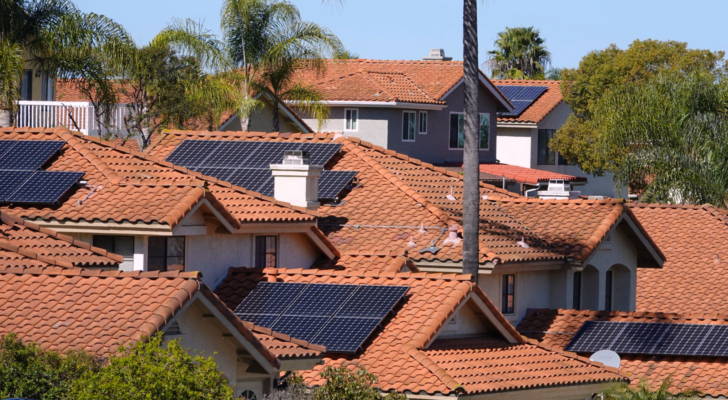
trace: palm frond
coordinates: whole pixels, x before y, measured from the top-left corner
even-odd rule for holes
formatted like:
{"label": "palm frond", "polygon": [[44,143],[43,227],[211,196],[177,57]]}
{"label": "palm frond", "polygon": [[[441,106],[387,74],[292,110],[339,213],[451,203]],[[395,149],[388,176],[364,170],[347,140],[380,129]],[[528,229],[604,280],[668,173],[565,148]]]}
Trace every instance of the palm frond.
{"label": "palm frond", "polygon": [[202,23],[189,19],[175,19],[164,29],[160,33],[156,35],[150,43],[151,46],[168,46],[181,55],[195,57],[203,68],[212,71],[217,72],[226,70],[230,68],[231,64],[224,50],[223,45],[211,31],[205,28]]}

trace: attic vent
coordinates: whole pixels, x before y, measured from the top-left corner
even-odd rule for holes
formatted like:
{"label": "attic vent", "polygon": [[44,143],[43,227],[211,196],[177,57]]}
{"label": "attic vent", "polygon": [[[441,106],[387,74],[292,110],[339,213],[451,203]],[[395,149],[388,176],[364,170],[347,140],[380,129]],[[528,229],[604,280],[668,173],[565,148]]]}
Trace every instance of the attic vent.
{"label": "attic vent", "polygon": [[422,58],[423,60],[434,61],[451,61],[453,57],[447,57],[446,58],[444,49],[436,48],[430,50],[430,52],[428,56]]}
{"label": "attic vent", "polygon": [[165,336],[171,336],[182,335],[178,321],[176,321],[171,324],[170,324],[168,328],[165,332]]}

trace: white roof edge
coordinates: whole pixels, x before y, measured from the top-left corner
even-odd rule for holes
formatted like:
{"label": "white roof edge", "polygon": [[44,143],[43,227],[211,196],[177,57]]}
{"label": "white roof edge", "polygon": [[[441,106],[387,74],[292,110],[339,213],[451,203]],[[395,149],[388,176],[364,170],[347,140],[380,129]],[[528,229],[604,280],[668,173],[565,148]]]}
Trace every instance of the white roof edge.
{"label": "white roof edge", "polygon": [[[479,71],[479,78],[480,82],[484,84],[494,97],[506,108],[508,112],[513,112],[514,108],[510,103],[490,81]],[[461,78],[453,87],[440,98],[442,101],[464,82],[464,78]]]}
{"label": "white roof edge", "polygon": [[[394,108],[420,109],[425,110],[441,110],[447,107],[446,105],[434,104],[399,102],[362,101],[322,101],[322,103],[331,106],[369,107]],[[295,105],[298,101],[285,101],[285,103]]]}

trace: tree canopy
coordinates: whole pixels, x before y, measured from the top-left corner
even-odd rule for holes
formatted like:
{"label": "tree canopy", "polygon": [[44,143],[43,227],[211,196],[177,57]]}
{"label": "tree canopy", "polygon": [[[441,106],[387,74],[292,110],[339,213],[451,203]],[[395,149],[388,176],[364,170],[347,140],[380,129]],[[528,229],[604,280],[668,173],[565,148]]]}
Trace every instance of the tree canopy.
{"label": "tree canopy", "polygon": [[602,393],[604,400],[688,400],[692,399],[697,400],[701,393],[693,388],[685,388],[679,391],[671,390],[672,384],[672,374],[660,382],[659,386],[654,387],[646,379],[640,379],[639,383],[635,386],[622,382],[615,383]]}
{"label": "tree canopy", "polygon": [[605,49],[589,53],[581,61],[578,68],[562,70],[561,90],[565,101],[571,107],[573,114],[550,142],[550,147],[561,154],[566,160],[577,164],[586,172],[600,175],[607,171],[615,172],[626,152],[624,147],[600,147],[596,145],[599,138],[599,130],[591,123],[596,105],[613,87],[620,85],[640,85],[651,81],[658,76],[673,75],[679,79],[689,75],[692,71],[701,70],[718,76],[725,72],[724,53],[706,50],[688,49],[687,44],[674,41],[636,40],[625,50],[612,45]]}
{"label": "tree canopy", "polygon": [[545,72],[550,63],[551,55],[545,45],[545,40],[540,35],[539,30],[532,27],[522,27],[508,28],[499,33],[494,43],[496,50],[488,51],[489,57],[485,64],[492,72],[492,77],[499,79],[545,79]]}

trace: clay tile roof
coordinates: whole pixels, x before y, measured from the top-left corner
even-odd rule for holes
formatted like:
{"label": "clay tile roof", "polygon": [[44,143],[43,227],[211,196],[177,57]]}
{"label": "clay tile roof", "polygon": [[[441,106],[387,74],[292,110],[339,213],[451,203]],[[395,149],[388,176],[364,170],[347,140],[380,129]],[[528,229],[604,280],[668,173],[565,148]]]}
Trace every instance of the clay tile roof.
{"label": "clay tile roof", "polygon": [[[411,393],[444,394],[493,392],[552,386],[602,382],[625,378],[604,368],[526,343],[498,311],[479,287],[472,285],[470,275],[352,271],[303,270],[231,268],[227,277],[215,291],[228,308],[235,308],[260,281],[384,285],[410,286],[405,300],[395,311],[395,315],[386,322],[386,326],[365,343],[363,352],[354,355],[325,354],[323,364],[303,373],[306,383],[312,386],[321,384],[320,372],[327,366],[355,365],[366,368],[378,377],[378,383],[384,391],[396,390]],[[515,344],[509,343],[499,336],[480,338],[478,344],[462,347],[456,351],[443,350],[458,344],[436,340],[430,348],[425,347],[434,339],[439,328],[445,324],[455,310],[472,292],[496,315],[497,322],[516,340]],[[501,379],[488,379],[489,375],[499,375]],[[472,368],[467,372],[458,372],[463,367]],[[509,381],[502,380],[507,374],[511,376]],[[478,352],[477,361],[470,356]],[[508,372],[502,372],[507,364]]]}
{"label": "clay tile roof", "polygon": [[[594,312],[594,311],[538,309],[539,310],[529,310],[517,328],[521,334],[537,340],[543,345],[559,351],[564,349],[585,321],[641,322],[648,323],[714,324],[728,325],[728,315],[708,315],[699,313],[687,314],[643,312]],[[622,361],[620,371],[628,373],[636,384],[641,377],[653,384],[658,384],[672,373],[673,386],[671,391],[676,392],[685,388],[694,388],[700,390],[704,396],[719,397],[728,395],[728,382],[723,378],[728,372],[728,365],[722,357],[689,357],[633,355],[621,355]]]}
{"label": "clay tile roof", "polygon": [[[372,255],[377,254],[406,254],[413,262],[424,261],[462,262],[462,245],[445,242],[450,226],[462,224],[463,175],[374,145],[356,138],[337,138],[342,150],[324,167],[328,170],[344,170],[359,171],[356,178],[357,186],[343,196],[340,205],[323,204],[318,210],[318,227],[342,254]],[[526,199],[508,191],[480,182],[481,194],[485,199],[481,203],[481,264],[497,259],[501,262],[564,260],[569,257],[584,261],[596,246],[625,210],[620,200],[586,201],[582,200],[561,202]],[[149,154],[163,160],[185,139],[212,140],[301,141],[317,143],[329,143],[335,139],[333,133],[305,134],[291,134],[248,132],[222,132],[218,133],[177,131],[167,131],[150,147]],[[434,243],[439,249],[436,253],[423,251]],[[530,248],[525,249],[517,243],[524,237]],[[456,201],[447,200],[451,190]]]}
{"label": "clay tile roof", "polygon": [[119,145],[69,131],[64,128],[48,129],[31,132],[23,128],[0,128],[0,140],[61,140],[66,141],[58,156],[52,159],[46,170],[59,171],[77,171],[85,173],[83,179],[88,181],[89,186],[76,190],[58,206],[3,205],[0,209],[4,212],[32,220],[124,222],[166,225],[172,229],[200,202],[207,201],[234,229],[244,222],[313,222],[316,218],[316,214],[229,184],[219,184],[218,180],[165,162],[160,158],[137,152]]}
{"label": "clay tile roof", "polygon": [[261,327],[247,321],[243,321],[243,325],[254,334],[254,335],[260,342],[265,347],[280,360],[313,357],[318,357],[327,350],[324,346],[309,343],[303,340],[291,337],[285,334],[273,331],[269,328]]}
{"label": "clay tile roof", "polygon": [[55,266],[66,268],[79,267],[108,267],[115,268],[123,261],[123,257],[89,245],[66,235],[60,234],[52,230],[38,227],[37,225],[0,211],[0,269]]}
{"label": "clay tile roof", "polygon": [[728,285],[728,216],[725,211],[710,205],[694,206],[655,204],[630,204],[629,209],[636,217],[650,236],[663,251],[667,258],[661,270],[639,270],[637,274],[637,310],[660,310],[678,313],[728,315],[728,293],[724,290]]}
{"label": "clay tile roof", "polygon": [[403,251],[398,254],[394,253],[378,254],[359,254],[359,252],[352,252],[344,254],[331,260],[326,257],[319,258],[311,267],[312,269],[325,270],[342,270],[362,272],[362,271],[381,272],[403,272],[407,270],[414,272],[418,271],[417,267],[406,257]]}
{"label": "clay tile roof", "polygon": [[493,79],[492,84],[499,86],[546,86],[547,90],[532,104],[518,116],[514,117],[507,117],[499,116],[496,120],[500,123],[538,123],[550,113],[563,99],[560,88],[560,81],[542,80],[497,80]]}
{"label": "clay tile roof", "polygon": [[587,178],[547,171],[505,164],[480,164],[480,171],[497,176],[502,176],[508,179],[512,179],[518,182],[535,184],[544,182],[548,182],[552,179],[562,179],[574,182],[586,182]]}

